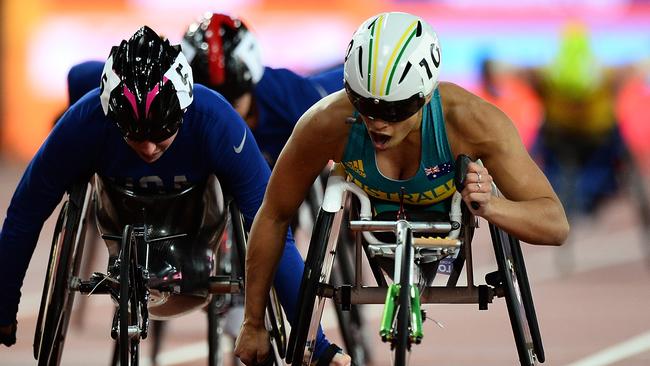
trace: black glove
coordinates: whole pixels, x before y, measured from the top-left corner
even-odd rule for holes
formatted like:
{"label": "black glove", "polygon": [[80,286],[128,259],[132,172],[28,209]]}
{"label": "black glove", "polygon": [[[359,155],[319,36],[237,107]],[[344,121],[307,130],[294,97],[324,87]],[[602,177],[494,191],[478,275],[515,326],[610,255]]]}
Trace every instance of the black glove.
{"label": "black glove", "polygon": [[15,322],[12,324],[4,326],[0,326],[0,343],[4,344],[5,346],[9,347],[15,344],[16,340],[17,322]]}

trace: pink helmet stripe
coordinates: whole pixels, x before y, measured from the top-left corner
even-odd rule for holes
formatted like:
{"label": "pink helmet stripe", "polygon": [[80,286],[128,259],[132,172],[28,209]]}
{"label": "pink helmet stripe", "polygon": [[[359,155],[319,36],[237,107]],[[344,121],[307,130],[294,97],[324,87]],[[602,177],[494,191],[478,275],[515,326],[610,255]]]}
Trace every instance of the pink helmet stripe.
{"label": "pink helmet stripe", "polygon": [[138,118],[139,120],[139,115],[137,105],[136,98],[134,94],[128,89],[126,85],[123,85],[123,93],[124,95],[131,105],[134,111],[137,120]]}
{"label": "pink helmet stripe", "polygon": [[145,108],[145,116],[148,116],[150,106],[154,98],[159,94],[160,90],[159,85],[161,85],[157,83],[152,90],[147,93]]}
{"label": "pink helmet stripe", "polygon": [[[153,101],[154,98],[159,94],[160,90],[160,84],[156,84],[153,89],[149,92],[148,91],[146,100],[145,109],[145,116],[148,116],[150,106]],[[166,83],[169,79],[165,76],[163,76],[163,78],[162,85],[167,84]]]}

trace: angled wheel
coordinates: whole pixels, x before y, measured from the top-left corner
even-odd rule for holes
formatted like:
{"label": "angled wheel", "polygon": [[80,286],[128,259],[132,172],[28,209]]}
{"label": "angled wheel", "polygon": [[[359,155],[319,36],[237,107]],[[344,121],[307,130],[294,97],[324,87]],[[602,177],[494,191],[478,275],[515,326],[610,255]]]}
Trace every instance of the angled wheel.
{"label": "angled wheel", "polygon": [[342,211],[335,213],[326,212],[321,209],[316,221],[310,243],[299,293],[298,312],[299,316],[291,330],[287,353],[287,362],[293,364],[310,365],[315,348],[316,336],[324,305],[325,298],[320,290],[323,284],[328,284],[330,273],[332,267],[335,251],[337,235],[330,237],[330,233],[339,233]]}
{"label": "angled wheel", "polygon": [[490,231],[498,267],[498,274],[489,276],[488,282],[503,287],[504,294],[518,354],[522,366],[532,366],[544,361],[544,354],[532,297],[518,240],[490,223]]}
{"label": "angled wheel", "polygon": [[267,307],[266,315],[267,329],[269,329],[271,338],[271,346],[273,354],[274,364],[279,366],[283,364],[282,360],[286,357],[286,343],[287,345],[286,333],[284,317],[279,299],[274,288],[271,292]]}
{"label": "angled wheel", "polygon": [[[346,352],[352,357],[356,364],[363,365],[372,363],[371,357],[371,353],[363,333],[364,322],[360,306],[354,304],[350,305],[349,310],[343,310],[341,304],[334,304],[338,322]],[[333,284],[338,285],[344,284],[348,285],[354,282],[354,253],[352,252],[355,243],[350,241],[346,234],[345,230],[343,227],[337,251],[337,260],[332,270],[331,279]]]}
{"label": "angled wheel", "polygon": [[[208,320],[208,366],[222,366],[224,363],[224,353],[221,349],[224,333],[226,320],[225,315],[232,304],[233,295],[229,294],[213,294],[211,300],[206,309]],[[232,277],[241,264],[234,263],[235,257],[233,253],[235,244],[234,236],[231,219],[225,233],[223,234],[216,257],[216,274],[228,276]]]}
{"label": "angled wheel", "polygon": [[120,289],[119,306],[118,310],[119,318],[119,335],[118,342],[120,365],[138,365],[139,361],[140,321],[142,317],[139,298],[139,289],[137,277],[137,252],[134,232],[132,227],[128,224],[124,229],[122,237],[120,256],[120,277],[119,281]]}
{"label": "angled wheel", "polygon": [[394,357],[394,366],[407,366],[411,349],[410,335],[411,331],[411,315],[412,311],[411,304],[411,277],[413,264],[412,251],[412,238],[411,229],[406,229],[406,240],[402,246],[400,279],[400,283],[395,330]]}
{"label": "angled wheel", "polygon": [[532,339],[535,353],[537,360],[541,363],[545,362],[545,355],[540,331],[533,300],[532,293],[527,275],[526,268],[519,240],[512,236],[508,235],[515,265],[517,278],[520,288],[528,325]]}
{"label": "angled wheel", "polygon": [[[273,363],[276,365],[284,365],[282,359],[285,357],[287,349],[286,332],[283,312],[275,291],[272,289],[267,307],[265,321],[270,332]],[[247,236],[241,214],[237,206],[234,202],[230,202],[229,207],[235,251],[235,256],[238,260],[237,265],[242,276],[244,279]]]}
{"label": "angled wheel", "polygon": [[209,366],[222,366],[224,362],[224,356],[220,349],[223,337],[224,325],[225,320],[222,313],[220,311],[220,305],[219,303],[223,301],[223,297],[213,295],[207,309],[208,317],[208,356]]}
{"label": "angled wheel", "polygon": [[64,203],[58,217],[55,229],[41,301],[33,346],[34,356],[38,361],[38,365],[59,365],[72,309],[75,291],[71,291],[71,283],[78,275],[83,251],[85,231],[85,225],[91,192],[87,183],[74,185],[69,191],[68,200]]}

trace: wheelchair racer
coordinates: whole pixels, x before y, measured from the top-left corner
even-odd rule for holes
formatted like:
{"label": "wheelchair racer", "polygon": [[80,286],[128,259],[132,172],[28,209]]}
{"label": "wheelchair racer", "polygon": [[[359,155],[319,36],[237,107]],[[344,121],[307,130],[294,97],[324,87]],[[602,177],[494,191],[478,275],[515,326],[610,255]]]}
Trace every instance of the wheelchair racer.
{"label": "wheelchair racer", "polygon": [[[222,13],[211,13],[204,16],[198,21],[189,25],[181,42],[182,50],[192,68],[194,81],[215,90],[227,99],[251,129],[256,142],[267,162],[273,166],[282,148],[288,139],[295,124],[302,114],[312,105],[326,95],[340,89],[343,84],[343,70],[341,66],[316,74],[305,77],[287,69],[266,67],[262,64],[258,41],[242,20]],[[86,61],[71,67],[68,76],[68,85],[70,105],[96,86],[88,80],[100,80],[104,64],[100,61]],[[235,320],[237,309],[232,309],[229,313],[238,330],[241,319]],[[227,330],[230,335],[230,315]]]}
{"label": "wheelchair racer", "polygon": [[[273,166],[282,148],[288,139],[296,122],[308,108],[323,97],[343,87],[343,67],[338,66],[326,71],[305,77],[287,69],[263,66],[258,41],[242,20],[222,13],[211,13],[188,26],[181,42],[181,47],[192,69],[194,81],[218,92],[229,102],[246,122],[266,160]],[[88,91],[95,88],[96,84],[93,80],[100,80],[104,64],[100,61],[85,61],[70,68],[68,79],[70,106]]]}
{"label": "wheelchair racer", "polygon": [[[246,281],[245,320],[236,344],[236,354],[249,366],[264,359],[268,351],[268,335],[264,327],[265,302],[261,299],[271,286],[269,278],[276,270],[283,248],[288,225],[314,180],[329,160],[343,163],[348,177],[373,198],[376,213],[397,209],[401,187],[406,188],[405,200],[411,207],[443,212],[449,210],[450,198],[456,189],[453,182],[455,155],[464,154],[483,161],[485,167],[470,162],[462,197],[465,202],[477,202],[479,206],[471,211],[522,240],[537,245],[561,245],[567,238],[569,227],[562,205],[546,178],[529,156],[510,119],[497,108],[457,85],[438,81],[441,53],[440,45],[432,27],[419,17],[407,13],[390,12],[371,17],[358,28],[348,46],[344,66],[345,89],[323,98],[301,117],[274,168],[263,203],[252,226],[245,272],[257,274]],[[505,197],[495,197],[490,193],[493,179]]]}
{"label": "wheelchair racer", "polygon": [[219,13],[211,13],[189,26],[181,43],[182,49],[192,67],[195,82],[202,84],[220,93],[229,101],[250,127],[257,143],[269,164],[273,166],[299,118],[306,110],[323,97],[343,87],[343,67],[339,66],[323,72],[305,77],[285,68],[271,68],[262,64],[259,44],[255,36],[240,19]]}
{"label": "wheelchair racer", "polygon": [[[232,194],[249,226],[261,202],[270,172],[248,128],[241,118],[219,94],[193,82],[192,71],[180,47],[160,38],[153,30],[145,26],[141,28],[128,40],[113,48],[104,67],[100,86],[86,94],[63,115],[28,166],[13,196],[0,236],[0,276],[4,279],[0,285],[0,342],[10,347],[16,340],[16,318],[22,282],[42,226],[61,199],[66,189],[76,182],[87,180],[95,173],[127,188],[149,192],[168,192],[180,190],[204,180],[211,174],[215,174],[226,191]],[[295,306],[303,263],[289,232],[276,287],[282,304],[290,319]],[[318,346],[321,354],[331,346],[321,332]],[[332,364],[345,364],[347,355],[336,356]]]}

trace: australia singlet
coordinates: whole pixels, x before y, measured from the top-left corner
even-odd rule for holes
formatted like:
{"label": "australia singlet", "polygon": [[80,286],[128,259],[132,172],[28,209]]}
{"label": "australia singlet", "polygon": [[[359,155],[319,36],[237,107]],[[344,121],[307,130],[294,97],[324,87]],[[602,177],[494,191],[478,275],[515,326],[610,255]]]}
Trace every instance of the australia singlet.
{"label": "australia singlet", "polygon": [[374,147],[364,123],[355,122],[352,126],[349,135],[342,162],[348,176],[353,182],[364,190],[372,200],[375,214],[399,209],[401,187],[405,188],[404,203],[414,209],[443,212],[448,212],[450,208],[450,198],[455,191],[454,179],[454,163],[446,132],[439,92],[437,88],[433,94],[431,101],[423,107],[421,130],[421,156],[420,165],[415,176],[405,180],[398,180],[385,177],[379,170],[376,163]]}

